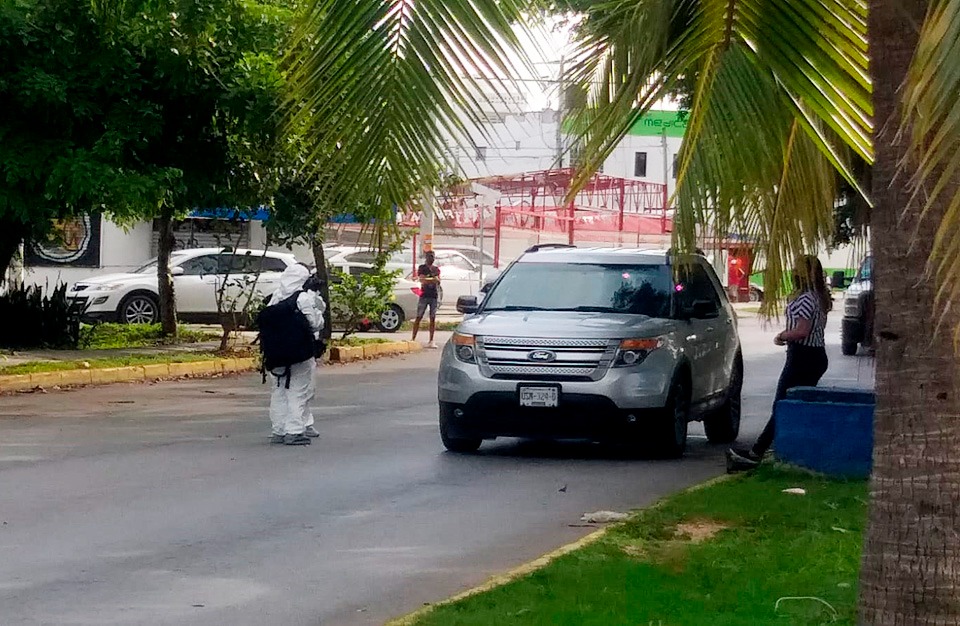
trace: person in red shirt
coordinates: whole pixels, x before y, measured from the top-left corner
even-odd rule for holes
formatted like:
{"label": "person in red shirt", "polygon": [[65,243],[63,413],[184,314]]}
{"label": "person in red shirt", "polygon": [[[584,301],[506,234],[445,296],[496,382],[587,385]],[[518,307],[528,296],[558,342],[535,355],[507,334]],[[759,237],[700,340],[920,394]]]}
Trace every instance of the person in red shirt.
{"label": "person in red shirt", "polygon": [[429,308],[430,315],[429,324],[429,341],[426,346],[431,349],[437,349],[434,339],[436,327],[436,314],[439,302],[440,274],[440,268],[435,265],[435,253],[429,250],[425,255],[425,263],[419,266],[417,275],[421,285],[421,294],[418,302],[417,315],[413,328],[412,340],[416,340],[423,317]]}

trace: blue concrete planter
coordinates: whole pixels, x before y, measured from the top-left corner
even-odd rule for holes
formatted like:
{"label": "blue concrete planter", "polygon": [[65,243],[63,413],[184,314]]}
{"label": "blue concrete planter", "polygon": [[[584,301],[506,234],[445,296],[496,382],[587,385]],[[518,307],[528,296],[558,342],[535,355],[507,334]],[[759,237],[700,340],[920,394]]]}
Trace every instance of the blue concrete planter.
{"label": "blue concrete planter", "polygon": [[854,389],[819,387],[815,388],[798,388],[790,391],[787,398],[777,403],[775,410],[776,418],[775,456],[781,461],[830,475],[848,477],[868,477],[872,466],[874,396],[872,392]]}

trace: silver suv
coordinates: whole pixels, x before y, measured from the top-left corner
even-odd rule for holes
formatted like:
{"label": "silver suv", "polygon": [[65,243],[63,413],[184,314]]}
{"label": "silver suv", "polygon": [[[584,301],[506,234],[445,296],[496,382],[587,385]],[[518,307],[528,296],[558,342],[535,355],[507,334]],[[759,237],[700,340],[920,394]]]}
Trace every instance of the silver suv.
{"label": "silver suv", "polygon": [[484,440],[499,436],[630,441],[659,456],[680,457],[685,451],[689,420],[702,420],[711,443],[729,443],[739,432],[743,365],[735,314],[712,267],[700,256],[677,257],[666,252],[629,249],[586,249],[550,246],[532,248],[509,266],[487,292],[481,305],[474,296],[461,297],[457,309],[468,315],[444,348],[439,373],[440,434],[447,449],[458,452],[475,452]]}

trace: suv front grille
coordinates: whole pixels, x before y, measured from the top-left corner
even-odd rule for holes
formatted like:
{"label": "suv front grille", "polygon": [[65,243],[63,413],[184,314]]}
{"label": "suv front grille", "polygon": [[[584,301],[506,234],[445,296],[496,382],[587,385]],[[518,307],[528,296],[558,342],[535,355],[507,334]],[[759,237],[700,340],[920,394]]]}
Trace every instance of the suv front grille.
{"label": "suv front grille", "polygon": [[[483,337],[478,338],[480,365],[484,374],[492,378],[552,380],[564,379],[597,380],[602,378],[616,354],[617,342],[603,339]],[[534,355],[544,356],[547,360],[537,360]]]}

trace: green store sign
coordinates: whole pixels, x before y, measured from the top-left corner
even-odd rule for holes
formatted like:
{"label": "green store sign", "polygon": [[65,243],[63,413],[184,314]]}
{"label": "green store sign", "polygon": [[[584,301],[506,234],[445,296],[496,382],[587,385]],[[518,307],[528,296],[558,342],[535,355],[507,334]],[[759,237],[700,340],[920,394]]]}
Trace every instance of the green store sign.
{"label": "green store sign", "polygon": [[683,138],[687,125],[687,112],[652,110],[638,118],[627,134],[637,136],[662,136],[665,132],[668,137]]}
{"label": "green store sign", "polygon": [[[667,137],[683,138],[687,125],[687,112],[651,110],[639,118],[628,131],[628,135],[637,136],[660,137],[666,132]],[[574,128],[573,119],[564,119],[563,128],[565,132],[572,133]]]}

